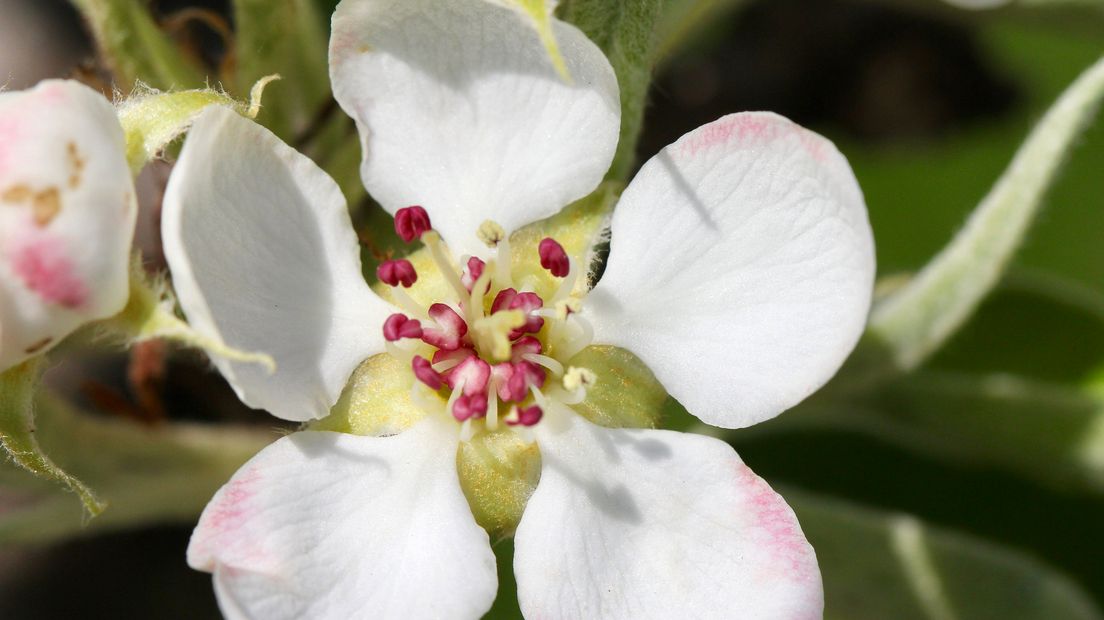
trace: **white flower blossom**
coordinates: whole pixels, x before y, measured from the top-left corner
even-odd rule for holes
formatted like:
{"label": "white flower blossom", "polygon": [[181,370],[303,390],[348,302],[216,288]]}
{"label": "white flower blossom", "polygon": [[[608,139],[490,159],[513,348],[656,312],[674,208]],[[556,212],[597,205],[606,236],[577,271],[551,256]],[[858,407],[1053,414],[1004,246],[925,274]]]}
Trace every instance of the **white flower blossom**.
{"label": "white flower blossom", "polygon": [[[576,353],[593,344],[613,345],[634,353],[690,412],[711,424],[734,429],[771,418],[811,394],[834,374],[861,334],[870,301],[874,262],[871,234],[860,190],[843,156],[826,140],[770,113],[735,114],[693,130],[650,160],[625,190],[613,214],[607,267],[594,289],[586,292],[584,252],[568,252],[563,239],[547,238],[523,247],[506,234],[554,213],[597,188],[614,154],[620,118],[616,80],[607,59],[575,27],[556,21],[553,27],[573,82],[561,80],[539,42],[511,11],[479,0],[344,0],[332,20],[331,77],[339,103],[356,121],[365,146],[361,175],[372,196],[393,215],[404,240],[422,239],[428,258],[384,262],[378,273],[388,301],[374,292],[362,277],[357,243],[340,189],[322,170],[264,129],[222,107],[205,110],[188,137],[166,192],[163,226],[166,252],[182,307],[195,327],[240,349],[266,351],[277,361],[277,373],[222,359],[215,362],[245,403],[293,421],[326,417],[357,367],[368,359],[396,360],[403,398],[377,400],[379,424],[371,435],[305,430],[280,439],[249,461],[207,506],[188,548],[189,564],[212,573],[221,608],[229,618],[479,617],[497,595],[497,574],[487,532],[478,525],[458,480],[457,447],[483,433],[510,433],[539,447],[541,477],[516,528],[514,569],[522,611],[530,618],[820,617],[824,600],[816,558],[790,508],[722,441],[692,434],[598,426],[575,412],[590,390],[619,381],[605,367],[575,367]],[[378,381],[364,390],[390,390]]]}
{"label": "white flower blossom", "polygon": [[123,132],[111,104],[97,92],[74,81],[48,80],[27,91],[0,92],[0,372],[49,349],[79,326],[114,314],[123,309],[129,294],[128,271],[131,242],[137,214],[136,196],[125,158]]}

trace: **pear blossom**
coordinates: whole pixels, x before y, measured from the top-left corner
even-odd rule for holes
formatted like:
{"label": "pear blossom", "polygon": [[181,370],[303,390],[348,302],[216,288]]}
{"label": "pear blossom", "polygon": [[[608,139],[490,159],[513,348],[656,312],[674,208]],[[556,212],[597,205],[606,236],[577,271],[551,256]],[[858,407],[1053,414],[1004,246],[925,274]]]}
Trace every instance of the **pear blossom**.
{"label": "pear blossom", "polygon": [[26,91],[0,92],[0,372],[48,350],[81,325],[122,311],[129,294],[128,268],[131,242],[137,214],[136,195],[124,152],[124,135],[113,107],[101,94],[72,80],[47,80]]}
{"label": "pear blossom", "polygon": [[[514,570],[525,617],[676,617],[816,618],[822,614],[823,592],[815,555],[788,505],[721,440],[671,431],[603,426],[579,413],[598,389],[619,389],[612,367],[578,362],[598,345],[630,352],[695,416],[718,427],[739,428],[771,418],[811,394],[833,375],[862,333],[873,285],[873,244],[861,192],[846,161],[830,142],[772,113],[734,114],[695,129],[648,161],[623,193],[611,219],[609,259],[597,284],[590,288],[591,235],[582,246],[571,230],[524,242],[527,227],[596,189],[614,156],[620,119],[617,82],[607,59],[576,27],[554,20],[553,29],[573,81],[562,80],[539,42],[512,11],[480,0],[343,0],[334,14],[330,58],[335,97],[358,126],[365,150],[360,173],[368,191],[395,219],[396,234],[421,252],[380,264],[375,291],[362,276],[358,244],[341,191],[321,169],[265,129],[225,108],[209,107],[193,125],[166,191],[163,221],[165,250],[182,307],[194,327],[237,348],[267,351],[277,362],[275,373],[220,357],[213,361],[245,403],[291,421],[326,420],[277,440],[244,465],[207,505],[188,547],[189,565],[211,573],[220,606],[227,618],[479,617],[491,607],[499,584],[488,532],[478,523],[458,470],[458,450],[484,436],[507,437],[539,453],[539,479],[516,526]],[[338,401],[352,402],[348,432],[321,430]]]}

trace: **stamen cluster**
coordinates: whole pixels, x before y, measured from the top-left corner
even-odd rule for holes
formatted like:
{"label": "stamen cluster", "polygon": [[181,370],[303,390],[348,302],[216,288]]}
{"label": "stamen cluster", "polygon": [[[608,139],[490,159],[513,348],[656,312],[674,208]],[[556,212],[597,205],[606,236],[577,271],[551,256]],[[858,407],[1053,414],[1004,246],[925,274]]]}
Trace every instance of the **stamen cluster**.
{"label": "stamen cluster", "polygon": [[[415,379],[413,401],[433,409],[433,399],[426,398],[426,390],[446,399],[445,411],[461,423],[470,438],[472,420],[484,420],[488,431],[497,428],[500,407],[509,408],[502,420],[509,426],[530,427],[541,421],[550,399],[542,392],[551,374],[570,388],[555,388],[561,402],[581,402],[588,384],[577,380],[582,369],[566,369],[557,358],[567,360],[590,342],[590,326],[572,314],[579,301],[569,297],[578,271],[560,243],[547,237],[537,247],[541,266],[562,282],[548,304],[537,292],[513,285],[510,271],[511,259],[508,238],[499,225],[488,221],[477,230],[478,236],[497,251],[491,265],[477,257],[465,257],[462,268],[450,259],[424,208],[412,205],[395,213],[395,230],[406,243],[420,238],[457,297],[449,302],[437,301],[424,308],[401,289],[412,287],[419,277],[412,263],[406,259],[387,260],[376,269],[379,280],[392,288],[392,299],[406,312],[393,314],[384,321],[383,330],[390,354],[410,364]],[[556,356],[550,356],[548,348],[556,348]]]}

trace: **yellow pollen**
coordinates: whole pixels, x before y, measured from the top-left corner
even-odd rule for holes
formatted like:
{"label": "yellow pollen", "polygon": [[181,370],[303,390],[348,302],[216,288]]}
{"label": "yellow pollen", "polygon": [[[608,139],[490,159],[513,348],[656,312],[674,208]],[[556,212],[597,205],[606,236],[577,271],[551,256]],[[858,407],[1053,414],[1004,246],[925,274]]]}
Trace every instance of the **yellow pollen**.
{"label": "yellow pollen", "polygon": [[566,390],[570,391],[574,391],[579,388],[588,388],[594,385],[597,381],[597,374],[587,368],[575,367],[569,367],[563,378],[563,385]]}
{"label": "yellow pollen", "polygon": [[490,248],[495,248],[506,236],[505,230],[497,223],[491,220],[485,220],[479,227],[477,231],[477,237]]}

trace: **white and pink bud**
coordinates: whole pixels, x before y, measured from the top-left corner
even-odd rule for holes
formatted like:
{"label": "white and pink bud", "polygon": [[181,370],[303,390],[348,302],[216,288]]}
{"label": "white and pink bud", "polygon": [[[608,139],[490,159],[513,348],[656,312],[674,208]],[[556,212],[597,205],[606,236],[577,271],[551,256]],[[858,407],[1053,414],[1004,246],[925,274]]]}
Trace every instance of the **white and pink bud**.
{"label": "white and pink bud", "polygon": [[123,309],[129,295],[129,259],[137,207],[130,170],[126,162],[124,135],[113,107],[102,95],[75,81],[50,80],[26,91],[0,93],[0,372],[49,349],[82,324],[114,315]]}

